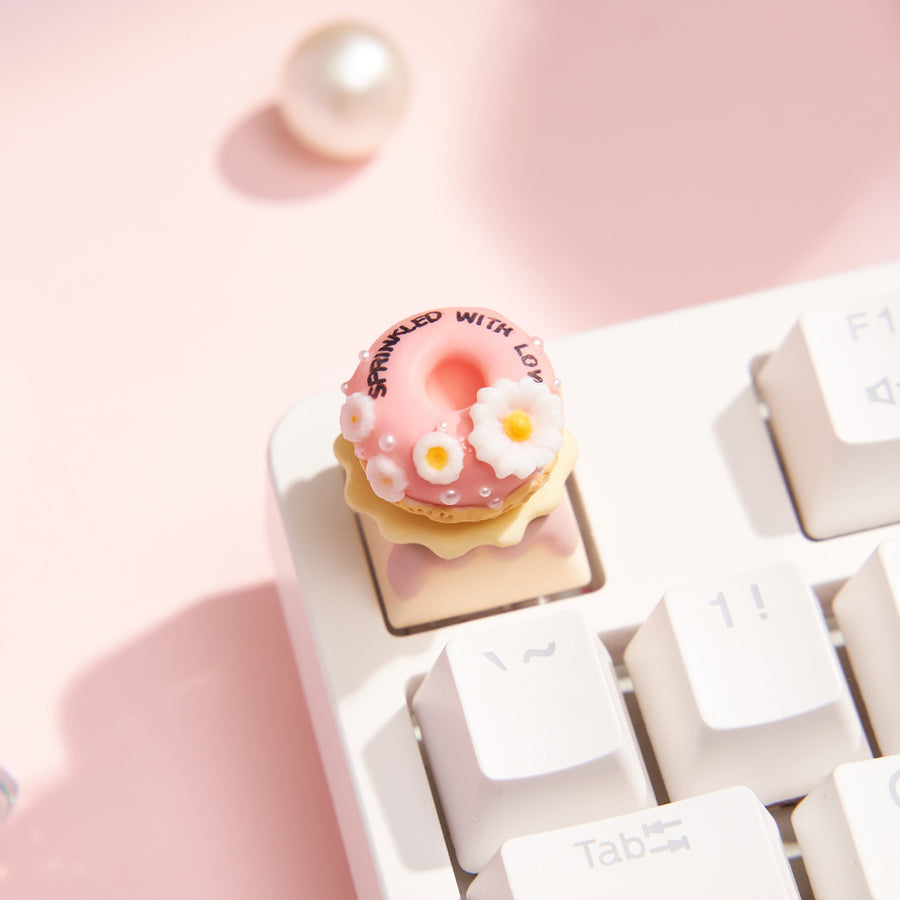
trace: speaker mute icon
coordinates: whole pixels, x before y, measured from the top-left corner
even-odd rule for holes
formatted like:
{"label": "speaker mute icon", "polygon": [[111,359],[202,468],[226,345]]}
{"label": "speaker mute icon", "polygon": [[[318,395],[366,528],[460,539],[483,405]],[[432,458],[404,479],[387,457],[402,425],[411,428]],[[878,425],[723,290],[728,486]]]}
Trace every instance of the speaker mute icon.
{"label": "speaker mute icon", "polygon": [[884,403],[892,405],[897,405],[897,401],[892,386],[887,376],[873,385],[866,388],[866,394],[870,403]]}

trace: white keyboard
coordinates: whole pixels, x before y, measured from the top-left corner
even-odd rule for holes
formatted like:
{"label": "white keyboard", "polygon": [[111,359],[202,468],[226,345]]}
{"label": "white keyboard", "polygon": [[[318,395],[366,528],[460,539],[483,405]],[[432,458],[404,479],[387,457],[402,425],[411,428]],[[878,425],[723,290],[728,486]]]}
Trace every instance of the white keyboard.
{"label": "white keyboard", "polygon": [[386,626],[357,519],[343,500],[343,477],[331,451],[343,398],[339,391],[305,400],[287,413],[270,439],[273,528],[283,606],[359,900],[578,900],[596,897],[897,899],[900,890],[900,263],[575,335],[547,346],[565,390],[567,422],[581,449],[570,487],[595,574],[592,589],[570,597],[528,598],[501,610],[399,632]]}

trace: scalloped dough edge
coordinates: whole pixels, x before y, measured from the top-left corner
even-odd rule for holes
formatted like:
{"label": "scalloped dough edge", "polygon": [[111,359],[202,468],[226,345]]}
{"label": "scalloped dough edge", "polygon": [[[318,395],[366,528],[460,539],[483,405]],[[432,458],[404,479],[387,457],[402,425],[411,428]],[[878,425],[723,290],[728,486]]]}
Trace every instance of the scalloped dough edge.
{"label": "scalloped dough edge", "polygon": [[550,513],[561,501],[567,479],[574,467],[578,454],[577,442],[569,430],[563,430],[564,442],[546,480],[520,505],[491,519],[475,522],[438,522],[378,498],[371,489],[362,466],[356,457],[352,443],[339,435],[334,443],[334,452],[346,475],[344,496],[350,508],[373,519],[385,539],[395,544],[416,543],[426,547],[442,559],[455,559],[480,546],[510,547],[520,542],[529,523],[535,519]]}

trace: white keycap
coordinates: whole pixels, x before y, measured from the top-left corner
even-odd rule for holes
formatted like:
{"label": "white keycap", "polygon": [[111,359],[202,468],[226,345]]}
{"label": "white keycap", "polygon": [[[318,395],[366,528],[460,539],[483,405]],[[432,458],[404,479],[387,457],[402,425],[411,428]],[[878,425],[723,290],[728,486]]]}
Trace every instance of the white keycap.
{"label": "white keycap", "polygon": [[456,637],[449,642],[414,697],[413,705],[460,866],[471,872],[478,871],[506,838],[568,825],[655,805],[655,800],[618,687],[609,654],[576,613],[561,612]]}
{"label": "white keycap", "polygon": [[823,782],[815,787],[793,812],[792,820],[816,900],[896,900],[900,895],[900,754],[887,757],[840,766]]}
{"label": "white keycap", "polygon": [[770,410],[770,424],[804,529],[813,538],[823,538],[900,521],[900,297],[892,297],[840,308],[818,309],[804,314],[758,374],[757,385]]}
{"label": "white keycap", "polygon": [[882,544],[839,592],[835,599],[834,613],[845,640],[845,645],[882,753],[900,753],[900,629],[900,538]]}
{"label": "white keycap", "polygon": [[625,661],[670,797],[680,799],[735,784],[748,785],[766,805],[800,796],[840,763],[868,757],[870,752],[817,600],[793,566],[783,563],[742,575],[669,591],[626,648]]}
{"label": "white keycap", "polygon": [[653,809],[548,833],[518,838],[507,842],[468,889],[467,900],[593,900],[597,898],[658,898],[662,900],[797,900],[799,895],[785,857],[775,822],[756,797],[745,787],[732,788]]}

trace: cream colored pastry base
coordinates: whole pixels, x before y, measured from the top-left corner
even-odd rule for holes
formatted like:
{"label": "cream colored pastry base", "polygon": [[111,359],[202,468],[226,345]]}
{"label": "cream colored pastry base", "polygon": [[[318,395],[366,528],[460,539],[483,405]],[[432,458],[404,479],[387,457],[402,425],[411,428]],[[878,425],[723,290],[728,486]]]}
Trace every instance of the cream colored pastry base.
{"label": "cream colored pastry base", "polygon": [[[480,547],[462,559],[428,567],[422,586],[414,596],[400,598],[392,588],[387,573],[388,558],[394,545],[385,539],[372,519],[362,513],[359,517],[388,625],[395,630],[415,628],[461,616],[482,613],[544,596],[572,591],[589,585],[592,579],[591,564],[575,520],[574,524],[579,536],[574,552],[562,557],[544,542],[537,542],[523,551],[519,548]],[[564,491],[559,513],[576,520],[568,493]]]}
{"label": "cream colored pastry base", "polygon": [[463,555],[476,547],[487,545],[507,547],[520,542],[530,522],[551,512],[558,506],[578,455],[577,444],[572,434],[564,430],[564,443],[544,482],[522,503],[497,516],[480,521],[458,522],[449,527],[444,523],[402,509],[398,504],[385,502],[375,495],[355,454],[353,444],[339,435],[334,442],[334,452],[345,473],[345,500],[354,511],[377,521],[384,538],[397,543],[416,543],[426,546],[443,559],[452,559]]}

